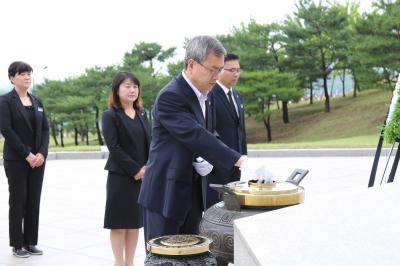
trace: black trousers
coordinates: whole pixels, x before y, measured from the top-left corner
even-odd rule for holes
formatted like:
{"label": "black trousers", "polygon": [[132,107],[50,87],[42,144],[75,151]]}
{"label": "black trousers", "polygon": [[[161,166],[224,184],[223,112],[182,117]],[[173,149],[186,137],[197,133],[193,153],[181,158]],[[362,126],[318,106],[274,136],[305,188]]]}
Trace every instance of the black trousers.
{"label": "black trousers", "polygon": [[39,215],[41,193],[45,166],[45,163],[40,167],[32,169],[27,162],[21,161],[16,161],[4,160],[4,167],[6,175],[8,179],[9,189],[9,228],[10,246],[19,248],[26,245],[37,245],[38,239]]}
{"label": "black trousers", "polygon": [[150,240],[154,238],[166,235],[187,234],[198,234],[199,230],[199,225],[202,215],[202,210],[190,210],[185,220],[186,221],[179,221],[167,218],[158,213],[152,211],[146,208],[143,208],[144,226],[144,234],[146,243]]}
{"label": "black trousers", "polygon": [[[143,215],[144,229],[145,243],[154,238],[166,235],[185,234],[199,234],[199,225],[202,217],[203,207],[201,189],[201,179],[196,179],[193,184],[194,188],[191,200],[191,208],[188,212],[185,218],[181,221],[172,219],[165,217],[160,213],[154,212],[147,208],[143,207]],[[181,206],[175,206],[178,208]]]}

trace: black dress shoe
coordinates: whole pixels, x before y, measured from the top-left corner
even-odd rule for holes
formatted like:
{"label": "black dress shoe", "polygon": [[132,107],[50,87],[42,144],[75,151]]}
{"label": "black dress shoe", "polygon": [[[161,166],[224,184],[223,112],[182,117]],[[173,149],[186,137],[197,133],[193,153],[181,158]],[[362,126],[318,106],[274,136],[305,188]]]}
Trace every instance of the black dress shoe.
{"label": "black dress shoe", "polygon": [[29,245],[24,247],[27,252],[32,255],[42,255],[43,253],[43,251],[36,248],[37,247],[33,245]]}
{"label": "black dress shoe", "polygon": [[30,257],[30,254],[25,249],[21,248],[17,248],[13,247],[12,251],[14,256],[20,258],[26,258]]}

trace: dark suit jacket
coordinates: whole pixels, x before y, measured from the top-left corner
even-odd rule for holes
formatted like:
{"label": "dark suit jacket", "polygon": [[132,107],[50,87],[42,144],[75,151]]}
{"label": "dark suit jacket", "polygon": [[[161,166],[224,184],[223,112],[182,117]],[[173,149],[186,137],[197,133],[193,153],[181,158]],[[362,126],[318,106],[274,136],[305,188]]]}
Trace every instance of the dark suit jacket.
{"label": "dark suit jacket", "polygon": [[145,139],[136,139],[130,125],[126,123],[126,119],[121,119],[124,114],[124,110],[120,109],[116,110],[110,108],[103,113],[102,128],[106,144],[109,150],[109,156],[104,169],[107,170],[132,177],[136,175],[143,165],[139,165],[137,161],[139,156],[143,156],[144,155],[139,155],[136,146],[139,141],[146,141],[147,148],[149,147],[150,139],[150,132],[146,113],[143,109],[136,112],[142,124],[145,132]]}
{"label": "dark suit jacket", "polygon": [[231,149],[224,144],[205,128],[205,122],[198,99],[193,91],[181,74],[169,82],[160,92],[155,102],[153,113],[152,138],[148,162],[139,197],[139,203],[150,210],[161,214],[165,217],[182,221],[192,206],[192,196],[198,188],[199,183],[195,181],[195,173],[192,164],[195,157],[200,156],[212,164],[228,171],[233,168],[236,161],[240,158],[241,154]]}
{"label": "dark suit jacket", "polygon": [[238,108],[239,118],[235,117],[231,111],[227,97],[225,93],[219,84],[216,84],[211,92],[211,96],[213,100],[213,104],[215,109],[216,125],[216,130],[220,138],[226,145],[242,154],[247,154],[247,145],[245,127],[245,120],[243,104],[240,94],[237,90],[233,90],[233,97],[236,102]]}
{"label": "dark suit jacket", "polygon": [[31,151],[33,154],[40,153],[46,158],[48,153],[49,135],[49,128],[47,118],[45,114],[43,105],[37,97],[31,94],[29,94],[31,98],[36,120],[36,125],[33,129],[28,117],[28,116],[16,91],[15,89],[1,96],[0,105],[0,124],[1,132],[5,139],[3,151],[3,158],[6,160],[17,160],[24,161]]}
{"label": "dark suit jacket", "polygon": [[[232,90],[234,99],[238,108],[239,117],[236,116],[231,110],[226,94],[220,85],[216,84],[210,94],[210,98],[213,106],[215,129],[220,138],[226,145],[242,154],[247,154],[247,145],[245,127],[245,121],[243,103],[239,93],[237,90]],[[220,169],[216,168],[209,177],[209,182],[212,183],[225,184],[229,182],[240,180],[240,172],[236,167],[233,172],[228,173]]]}

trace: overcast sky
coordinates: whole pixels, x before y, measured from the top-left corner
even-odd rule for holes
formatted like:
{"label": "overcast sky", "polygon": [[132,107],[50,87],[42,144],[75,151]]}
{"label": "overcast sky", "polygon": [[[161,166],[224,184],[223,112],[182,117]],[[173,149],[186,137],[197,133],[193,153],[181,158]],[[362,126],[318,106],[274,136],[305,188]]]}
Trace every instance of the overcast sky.
{"label": "overcast sky", "polygon": [[[44,77],[51,79],[60,79],[81,74],[87,68],[95,66],[104,66],[121,63],[124,53],[130,51],[136,42],[157,42],[165,48],[177,46],[179,55],[183,56],[182,46],[185,38],[203,34],[212,35],[229,33],[234,26],[239,26],[241,22],[247,23],[252,17],[259,23],[267,23],[283,21],[287,15],[292,15],[297,1],[291,0],[203,0],[196,1],[170,0],[20,0],[0,0],[0,30],[1,34],[0,51],[0,88],[10,87],[7,75],[8,66],[12,61],[21,60],[33,65],[35,82],[41,82]],[[372,0],[361,0],[361,10],[365,11],[370,7]]]}

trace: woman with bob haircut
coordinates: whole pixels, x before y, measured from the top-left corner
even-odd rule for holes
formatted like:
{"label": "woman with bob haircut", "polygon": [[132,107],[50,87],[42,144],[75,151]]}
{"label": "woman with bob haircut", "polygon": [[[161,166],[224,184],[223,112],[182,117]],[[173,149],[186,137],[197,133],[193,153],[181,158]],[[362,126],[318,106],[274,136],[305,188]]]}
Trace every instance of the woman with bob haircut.
{"label": "woman with bob haircut", "polygon": [[39,98],[31,94],[28,90],[32,83],[32,76],[33,68],[28,64],[21,61],[12,62],[8,69],[8,76],[14,87],[11,91],[1,96],[0,103],[0,118],[1,132],[5,140],[3,150],[4,168],[8,180],[9,190],[9,229],[10,245],[14,256],[21,258],[25,258],[31,255],[41,255],[44,253],[36,247],[38,240],[40,202],[45,166],[45,161],[48,153],[49,135],[49,128],[43,105]]}
{"label": "woman with bob haircut", "polygon": [[114,77],[112,83],[112,90],[108,104],[109,109],[104,112],[102,126],[104,138],[109,151],[109,156],[105,168],[108,172],[107,187],[107,194],[104,223],[104,228],[110,229],[110,236],[111,244],[115,260],[115,266],[133,265],[133,261],[138,239],[138,229],[143,227],[142,211],[140,206],[137,202],[142,180],[145,172],[150,140],[150,131],[146,113],[142,107],[142,100],[140,95],[141,89],[139,80],[131,73],[127,71],[120,71]]}

